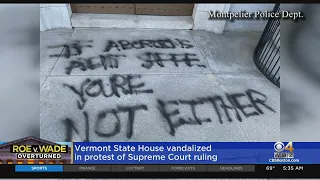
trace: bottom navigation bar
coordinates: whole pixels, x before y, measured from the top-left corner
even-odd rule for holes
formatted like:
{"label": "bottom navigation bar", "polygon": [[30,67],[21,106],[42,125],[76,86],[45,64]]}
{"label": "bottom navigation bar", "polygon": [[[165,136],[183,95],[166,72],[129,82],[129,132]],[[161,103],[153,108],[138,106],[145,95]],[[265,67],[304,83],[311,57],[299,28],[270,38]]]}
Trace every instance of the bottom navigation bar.
{"label": "bottom navigation bar", "polygon": [[15,165],[15,172],[255,172],[255,165]]}
{"label": "bottom navigation bar", "polygon": [[194,165],[47,165],[41,164],[43,165],[0,165],[0,171],[6,173],[0,173],[0,178],[180,178],[248,178],[320,178],[320,174],[318,172],[320,168],[320,165],[313,165],[309,164],[305,165],[297,164],[281,164],[253,165]]}

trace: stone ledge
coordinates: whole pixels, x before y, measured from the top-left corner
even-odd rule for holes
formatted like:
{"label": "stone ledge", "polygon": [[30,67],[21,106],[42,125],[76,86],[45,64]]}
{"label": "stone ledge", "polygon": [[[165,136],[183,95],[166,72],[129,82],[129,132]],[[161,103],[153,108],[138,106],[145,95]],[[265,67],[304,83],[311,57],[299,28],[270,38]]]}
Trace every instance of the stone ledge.
{"label": "stone ledge", "polygon": [[91,14],[77,13],[73,13],[71,18],[72,26],[75,28],[136,28],[159,29],[193,29],[193,20],[191,16],[161,16],[139,15],[134,15],[112,14]]}

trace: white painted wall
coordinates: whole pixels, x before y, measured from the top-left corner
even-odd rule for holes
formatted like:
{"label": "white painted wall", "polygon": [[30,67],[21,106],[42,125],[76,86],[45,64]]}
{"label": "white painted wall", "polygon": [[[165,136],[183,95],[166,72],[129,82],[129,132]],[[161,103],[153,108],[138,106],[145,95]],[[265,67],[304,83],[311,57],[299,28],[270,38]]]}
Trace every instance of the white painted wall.
{"label": "white painted wall", "polygon": [[71,23],[71,16],[72,14],[70,4],[40,4],[40,31],[44,31],[52,29],[61,28],[72,28]]}
{"label": "white painted wall", "polygon": [[215,11],[224,12],[228,12],[230,7],[230,4],[196,4],[195,3],[193,12],[194,28],[192,29],[199,30],[203,30],[210,31],[216,33],[223,33],[226,21],[224,20],[210,20],[208,19],[209,17],[208,11]]}
{"label": "white painted wall", "polygon": [[[250,31],[259,31],[257,32],[263,31],[264,28],[267,22],[267,20],[236,20],[232,22],[231,21],[227,21],[226,24],[224,31],[247,32]],[[237,12],[244,11],[244,10],[248,12],[261,11],[272,11],[274,7],[275,4],[232,4],[230,8],[230,12]]]}

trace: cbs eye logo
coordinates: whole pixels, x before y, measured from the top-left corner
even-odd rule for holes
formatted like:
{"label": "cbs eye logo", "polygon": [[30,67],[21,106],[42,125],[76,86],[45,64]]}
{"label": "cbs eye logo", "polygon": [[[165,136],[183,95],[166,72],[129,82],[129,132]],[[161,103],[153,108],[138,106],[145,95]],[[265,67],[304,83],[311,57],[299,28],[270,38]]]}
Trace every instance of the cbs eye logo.
{"label": "cbs eye logo", "polygon": [[274,150],[277,152],[281,152],[285,150],[290,151],[288,152],[292,153],[294,149],[293,147],[293,143],[292,142],[288,142],[285,146],[284,143],[280,142],[276,142],[274,145]]}

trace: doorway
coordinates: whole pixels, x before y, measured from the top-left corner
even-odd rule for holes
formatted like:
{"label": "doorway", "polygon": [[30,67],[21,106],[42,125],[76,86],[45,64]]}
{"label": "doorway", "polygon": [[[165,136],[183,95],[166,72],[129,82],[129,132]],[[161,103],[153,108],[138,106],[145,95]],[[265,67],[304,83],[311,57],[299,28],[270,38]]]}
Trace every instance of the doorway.
{"label": "doorway", "polygon": [[192,16],[194,4],[71,4],[71,8],[73,13],[80,13],[103,14],[124,14],[141,15],[145,15],[168,16]]}

